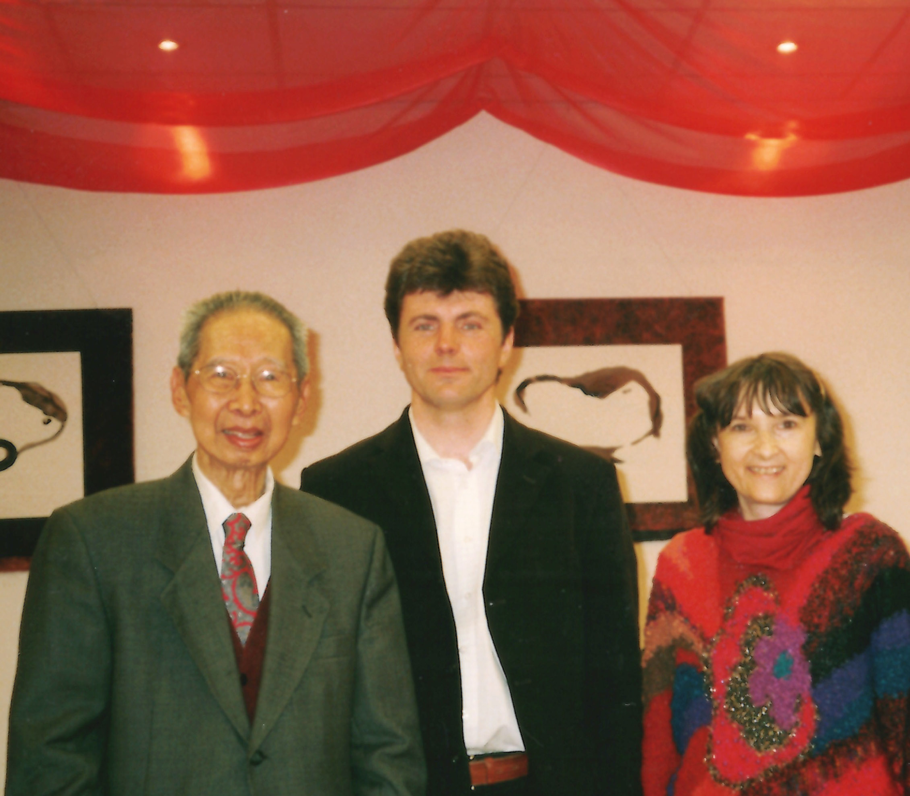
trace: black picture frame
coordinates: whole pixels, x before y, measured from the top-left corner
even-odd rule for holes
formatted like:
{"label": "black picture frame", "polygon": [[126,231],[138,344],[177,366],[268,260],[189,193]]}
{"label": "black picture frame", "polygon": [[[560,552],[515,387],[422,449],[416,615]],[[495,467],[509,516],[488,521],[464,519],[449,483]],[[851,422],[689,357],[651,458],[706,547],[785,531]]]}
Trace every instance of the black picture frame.
{"label": "black picture frame", "polygon": [[[695,412],[694,385],[697,380],[726,366],[727,361],[723,299],[718,297],[701,298],[558,299],[520,299],[520,312],[515,328],[516,347],[557,346],[664,344],[678,344],[682,346],[685,418],[687,423]],[[687,471],[687,501],[662,503],[626,503],[627,512],[635,542],[663,540],[699,524],[692,477]]]}
{"label": "black picture frame", "polygon": [[[91,310],[0,311],[0,354],[63,352],[79,352],[81,360],[84,494],[88,495],[111,487],[134,482],[133,370],[132,309],[91,309]],[[0,519],[0,571],[26,570],[46,517],[22,517],[11,519]]]}

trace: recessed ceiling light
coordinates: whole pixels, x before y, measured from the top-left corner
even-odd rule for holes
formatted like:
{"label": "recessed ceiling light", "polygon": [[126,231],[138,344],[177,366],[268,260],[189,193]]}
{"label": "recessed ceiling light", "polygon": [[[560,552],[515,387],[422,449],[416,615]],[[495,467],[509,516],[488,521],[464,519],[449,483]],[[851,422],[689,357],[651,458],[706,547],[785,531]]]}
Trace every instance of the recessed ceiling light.
{"label": "recessed ceiling light", "polygon": [[175,51],[179,46],[175,41],[166,39],[161,41],[158,46],[162,51],[169,52]]}
{"label": "recessed ceiling light", "polygon": [[784,41],[777,46],[777,51],[783,54],[789,54],[795,52],[798,48],[796,43],[792,41]]}

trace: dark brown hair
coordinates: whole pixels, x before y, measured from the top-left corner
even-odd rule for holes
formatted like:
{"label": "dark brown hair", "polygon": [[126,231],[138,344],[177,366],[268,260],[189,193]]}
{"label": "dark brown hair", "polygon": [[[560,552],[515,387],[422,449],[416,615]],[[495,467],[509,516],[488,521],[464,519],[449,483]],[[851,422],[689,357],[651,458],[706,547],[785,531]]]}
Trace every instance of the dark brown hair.
{"label": "dark brown hair", "polygon": [[397,342],[401,310],[405,296],[413,293],[429,291],[445,296],[457,291],[470,291],[488,294],[493,298],[505,337],[514,325],[519,310],[515,288],[506,259],[484,235],[463,230],[450,230],[410,241],[392,261],[387,279],[384,308],[394,338]]}
{"label": "dark brown hair", "polygon": [[822,454],[816,457],[808,479],[811,500],[821,522],[829,530],[837,530],[842,519],[844,506],[852,493],[850,461],[845,448],[842,419],[823,381],[797,357],[784,353],[772,352],[740,360],[720,371],[696,382],[695,395],[698,409],[689,426],[687,440],[687,457],[696,487],[702,522],[709,531],[722,515],[739,504],[736,491],[723,474],[715,445],[717,433],[728,426],[739,407],[751,408],[756,405],[766,412],[776,409],[782,412],[804,416],[815,413],[817,438]]}

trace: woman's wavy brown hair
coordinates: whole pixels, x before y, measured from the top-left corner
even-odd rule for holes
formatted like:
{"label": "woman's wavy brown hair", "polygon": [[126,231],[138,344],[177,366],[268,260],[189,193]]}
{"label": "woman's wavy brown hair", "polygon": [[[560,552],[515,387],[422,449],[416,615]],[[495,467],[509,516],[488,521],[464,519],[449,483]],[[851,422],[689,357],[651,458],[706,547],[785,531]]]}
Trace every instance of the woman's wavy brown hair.
{"label": "woman's wavy brown hair", "polygon": [[689,425],[687,437],[687,457],[696,488],[702,522],[709,531],[723,514],[738,505],[737,493],[722,472],[715,443],[718,432],[728,426],[740,406],[751,407],[756,405],[766,412],[776,409],[782,412],[804,416],[815,413],[817,437],[822,453],[816,457],[807,482],[811,486],[810,497],[820,520],[827,529],[834,530],[840,526],[844,508],[852,493],[851,478],[852,467],[845,447],[842,420],[825,384],[812,370],[794,356],[785,353],[771,352],[737,361],[726,368],[698,381],[694,387],[698,410]]}

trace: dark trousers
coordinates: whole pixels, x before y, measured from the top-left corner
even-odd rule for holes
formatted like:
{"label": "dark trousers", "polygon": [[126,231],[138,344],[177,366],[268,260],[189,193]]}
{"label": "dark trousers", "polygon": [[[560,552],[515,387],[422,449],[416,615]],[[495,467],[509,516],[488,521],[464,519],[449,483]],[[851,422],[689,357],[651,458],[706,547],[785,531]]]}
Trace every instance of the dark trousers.
{"label": "dark trousers", "polygon": [[523,777],[518,779],[496,784],[476,786],[472,792],[477,796],[538,796],[537,792],[532,786],[531,781],[529,777]]}

